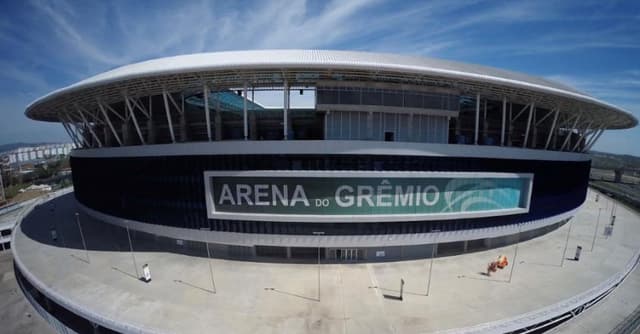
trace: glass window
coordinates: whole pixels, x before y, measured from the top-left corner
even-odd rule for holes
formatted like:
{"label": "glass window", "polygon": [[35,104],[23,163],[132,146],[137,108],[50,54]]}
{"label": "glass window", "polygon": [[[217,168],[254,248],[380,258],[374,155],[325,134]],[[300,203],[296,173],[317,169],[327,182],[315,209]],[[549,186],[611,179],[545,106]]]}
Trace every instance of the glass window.
{"label": "glass window", "polygon": [[372,90],[366,90],[362,92],[362,104],[365,105],[382,105],[382,93],[378,91]]}
{"label": "glass window", "polygon": [[403,97],[402,92],[398,91],[386,91],[383,95],[383,104],[386,106],[393,106],[402,107],[403,105]]}

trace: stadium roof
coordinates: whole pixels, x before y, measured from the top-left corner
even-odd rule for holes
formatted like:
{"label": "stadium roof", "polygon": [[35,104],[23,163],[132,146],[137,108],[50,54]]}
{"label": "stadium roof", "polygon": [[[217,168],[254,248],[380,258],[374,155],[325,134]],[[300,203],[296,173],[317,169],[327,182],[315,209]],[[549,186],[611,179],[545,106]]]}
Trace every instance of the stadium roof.
{"label": "stadium roof", "polygon": [[[266,84],[265,77],[274,82],[286,78],[291,85],[314,77],[313,72],[331,73],[344,72],[353,77],[382,81],[389,80],[412,83],[422,83],[454,88],[465,94],[480,94],[485,97],[504,98],[525,103],[532,102],[549,108],[558,107],[564,112],[581,112],[594,121],[595,125],[609,129],[631,128],[637,125],[638,120],[627,111],[562,84],[534,76],[482,66],[421,57],[349,51],[301,50],[259,50],[255,51],[234,51],[185,55],[156,59],[124,66],[105,72],[52,92],[31,103],[26,110],[26,115],[34,119],[48,121],[59,121],[58,113],[77,105],[90,109],[96,108],[97,101],[108,103],[122,101],[124,91],[131,96],[144,96],[161,94],[163,90],[175,92],[201,88],[205,82],[228,87],[237,86],[248,80],[254,84]],[[272,74],[280,73],[279,77]]]}

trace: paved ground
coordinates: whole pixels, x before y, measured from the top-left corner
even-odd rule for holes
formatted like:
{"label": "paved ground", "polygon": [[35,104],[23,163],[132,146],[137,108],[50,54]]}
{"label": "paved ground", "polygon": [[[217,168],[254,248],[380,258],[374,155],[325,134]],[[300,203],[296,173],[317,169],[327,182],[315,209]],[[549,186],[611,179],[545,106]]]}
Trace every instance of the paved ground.
{"label": "paved ground", "polygon": [[0,253],[0,333],[40,333],[45,334],[54,332],[45,321],[26,300],[17,284],[13,271],[13,258],[10,251]]}
{"label": "paved ground", "polygon": [[[296,333],[301,332],[342,333],[412,333],[437,331],[470,326],[515,316],[550,305],[585,291],[602,282],[622,268],[640,246],[640,217],[621,206],[617,207],[617,220],[613,236],[607,239],[601,233],[610,216],[611,204],[603,199],[594,204],[592,196],[572,222],[549,234],[520,244],[514,261],[516,246],[512,246],[458,256],[438,258],[433,263],[430,296],[426,295],[429,260],[372,264],[320,265],[320,291],[318,291],[318,265],[276,264],[211,260],[216,290],[214,295],[207,259],[166,252],[137,251],[135,255],[138,266],[149,263],[154,279],[148,284],[137,281],[131,253],[126,251],[126,234],[108,233],[87,217],[80,216],[90,252],[88,264],[74,217],[75,203],[70,195],[58,199],[54,211],[48,204],[42,206],[26,219],[16,237],[16,248],[28,269],[53,289],[78,304],[118,321],[163,332],[199,333],[212,331],[246,333]],[[512,280],[508,281],[512,266],[488,278],[482,273],[488,261],[503,253],[515,262]],[[594,310],[612,328],[618,323],[617,311],[598,307]],[[566,237],[569,236],[567,256],[571,258],[578,243],[584,247],[581,261],[562,260]],[[401,277],[406,281],[404,301],[384,296],[397,296]],[[599,207],[601,212],[599,231],[593,252],[591,246]],[[61,237],[52,245],[48,237],[50,227],[56,227]],[[627,293],[638,299],[639,288]]]}

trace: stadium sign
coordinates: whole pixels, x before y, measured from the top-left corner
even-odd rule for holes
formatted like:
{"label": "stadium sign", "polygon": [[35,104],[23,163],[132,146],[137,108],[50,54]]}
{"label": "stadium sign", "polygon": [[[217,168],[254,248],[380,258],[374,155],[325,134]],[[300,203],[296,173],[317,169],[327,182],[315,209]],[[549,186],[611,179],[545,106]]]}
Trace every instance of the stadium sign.
{"label": "stadium sign", "polygon": [[532,178],[529,174],[484,173],[390,172],[346,172],[253,171],[249,172],[205,172],[208,217],[213,218],[236,219],[259,219],[269,217],[270,220],[323,221],[330,217],[352,221],[370,220],[363,217],[376,217],[383,220],[394,220],[393,217],[412,220],[445,217],[458,218],[466,215],[477,216],[485,212],[510,214],[528,211]]}

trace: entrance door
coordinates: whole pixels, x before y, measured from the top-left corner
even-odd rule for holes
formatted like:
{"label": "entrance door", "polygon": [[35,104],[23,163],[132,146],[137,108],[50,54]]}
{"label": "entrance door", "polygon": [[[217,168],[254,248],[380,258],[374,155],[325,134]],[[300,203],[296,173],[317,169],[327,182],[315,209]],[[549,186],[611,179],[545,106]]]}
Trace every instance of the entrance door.
{"label": "entrance door", "polygon": [[357,249],[341,249],[336,251],[336,258],[342,261],[356,261],[358,260],[359,250]]}

